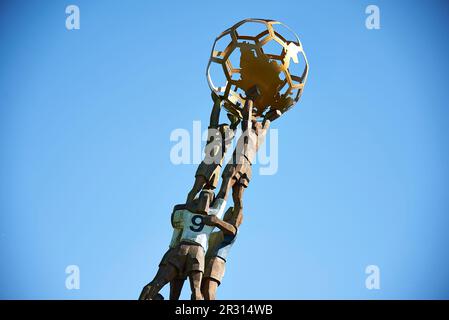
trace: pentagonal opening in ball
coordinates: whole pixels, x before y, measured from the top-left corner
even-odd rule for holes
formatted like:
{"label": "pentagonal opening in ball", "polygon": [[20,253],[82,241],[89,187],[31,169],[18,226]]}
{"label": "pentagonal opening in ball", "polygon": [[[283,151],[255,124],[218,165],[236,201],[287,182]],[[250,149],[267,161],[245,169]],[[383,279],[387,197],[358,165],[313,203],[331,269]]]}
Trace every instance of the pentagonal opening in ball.
{"label": "pentagonal opening in ball", "polygon": [[290,42],[298,42],[297,36],[296,35],[290,28],[285,25],[281,23],[273,23],[272,26],[275,35],[282,39],[283,41]]}
{"label": "pentagonal opening in ball", "polygon": [[284,48],[279,42],[274,39],[272,39],[263,45],[262,48],[263,53],[270,57],[283,57],[284,49]]}
{"label": "pentagonal opening in ball", "polygon": [[267,27],[266,23],[257,21],[247,21],[241,25],[236,29],[237,35],[238,38],[241,39],[247,37],[253,37],[253,38],[257,37],[263,33],[267,31]]}
{"label": "pentagonal opening in ball", "polygon": [[228,60],[231,64],[233,69],[240,69],[241,57],[241,52],[239,47],[236,47],[230,54],[228,58]]}
{"label": "pentagonal opening in ball", "polygon": [[216,58],[223,59],[226,54],[231,50],[232,50],[233,45],[232,40],[230,33],[228,33],[221,36],[221,37],[217,39],[214,45],[213,50],[212,56]]}
{"label": "pentagonal opening in ball", "polygon": [[211,84],[216,91],[223,92],[226,87],[227,83],[228,82],[226,77],[225,68],[223,68],[223,64],[219,63],[212,62],[209,67],[208,71],[209,77]]}
{"label": "pentagonal opening in ball", "polygon": [[302,52],[298,52],[297,55],[297,62],[294,61],[293,57],[287,57],[290,61],[288,68],[289,71],[292,76],[296,76],[299,77],[304,78],[306,70],[306,61],[304,56]]}

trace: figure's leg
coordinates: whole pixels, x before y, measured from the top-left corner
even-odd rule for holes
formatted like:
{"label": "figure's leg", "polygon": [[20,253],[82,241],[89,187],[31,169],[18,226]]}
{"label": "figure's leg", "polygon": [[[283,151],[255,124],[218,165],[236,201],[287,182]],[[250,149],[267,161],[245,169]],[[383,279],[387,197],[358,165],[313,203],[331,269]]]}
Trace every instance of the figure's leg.
{"label": "figure's leg", "polygon": [[194,200],[195,197],[198,193],[203,187],[206,183],[206,178],[200,175],[195,177],[195,181],[193,186],[191,190],[188,194],[187,198],[186,203],[188,203]]}
{"label": "figure's leg", "polygon": [[204,300],[204,298],[201,292],[201,282],[203,274],[203,272],[199,271],[192,271],[189,275],[190,284],[192,293],[191,296],[191,300]]}
{"label": "figure's leg", "polygon": [[234,205],[234,213],[235,211],[234,217],[236,217],[235,225],[238,227],[241,223],[243,218],[243,195],[245,188],[242,184],[236,182],[233,186],[233,190],[232,194]]}
{"label": "figure's leg", "polygon": [[180,295],[184,284],[185,280],[184,278],[174,278],[170,283],[170,300],[179,300]]}
{"label": "figure's leg", "polygon": [[205,300],[215,300],[216,298],[216,291],[218,287],[219,283],[215,280],[209,277],[202,280],[202,286],[201,290]]}
{"label": "figure's leg", "polygon": [[153,299],[166,284],[175,278],[178,272],[176,268],[172,264],[167,264],[159,268],[157,273],[153,280],[148,284],[144,287],[140,295],[139,300],[149,300]]}
{"label": "figure's leg", "polygon": [[227,200],[229,189],[234,185],[235,179],[232,179],[234,178],[230,176],[226,176],[222,178],[222,183],[219,191],[216,198]]}

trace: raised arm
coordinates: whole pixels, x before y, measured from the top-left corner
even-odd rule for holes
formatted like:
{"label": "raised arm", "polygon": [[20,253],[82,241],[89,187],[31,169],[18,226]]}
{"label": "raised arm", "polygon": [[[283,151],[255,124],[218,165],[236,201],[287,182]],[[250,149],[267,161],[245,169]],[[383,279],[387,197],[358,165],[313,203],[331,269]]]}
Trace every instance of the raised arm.
{"label": "raised arm", "polygon": [[204,224],[209,226],[213,226],[218,228],[225,234],[231,235],[233,236],[235,235],[237,231],[236,227],[231,224],[220,219],[217,216],[213,215],[208,215],[203,217]]}
{"label": "raised arm", "polygon": [[243,132],[246,132],[252,120],[252,116],[253,106],[254,101],[260,96],[260,92],[258,86],[254,86],[252,87],[246,91],[246,99],[245,104],[243,109],[243,113],[242,128]]}
{"label": "raised arm", "polygon": [[219,96],[214,92],[212,91],[211,95],[214,103],[210,117],[210,127],[216,128],[217,126],[218,128],[220,114],[221,104],[221,100]]}
{"label": "raised arm", "polygon": [[253,103],[252,101],[248,99],[245,103],[243,110],[243,118],[241,124],[243,133],[244,132],[246,132],[249,127],[249,124],[252,118],[252,113]]}

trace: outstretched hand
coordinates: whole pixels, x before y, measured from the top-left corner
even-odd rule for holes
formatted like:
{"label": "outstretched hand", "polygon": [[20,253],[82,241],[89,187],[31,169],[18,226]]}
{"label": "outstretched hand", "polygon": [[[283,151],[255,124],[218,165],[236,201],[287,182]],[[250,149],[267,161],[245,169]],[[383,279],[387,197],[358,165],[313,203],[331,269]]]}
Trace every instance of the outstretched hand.
{"label": "outstretched hand", "polygon": [[282,114],[281,110],[271,109],[265,114],[264,119],[267,120],[271,121],[271,122],[279,118]]}
{"label": "outstretched hand", "polygon": [[219,122],[220,113],[221,107],[221,101],[222,101],[221,97],[217,95],[214,91],[211,91],[211,96],[213,100],[214,103],[213,106],[211,113],[210,120],[210,127],[217,127]]}
{"label": "outstretched hand", "polygon": [[216,226],[218,221],[218,218],[214,215],[207,215],[203,217],[203,222],[205,225],[212,226]]}
{"label": "outstretched hand", "polygon": [[211,97],[214,103],[221,102],[222,99],[221,98],[215,91],[211,91]]}

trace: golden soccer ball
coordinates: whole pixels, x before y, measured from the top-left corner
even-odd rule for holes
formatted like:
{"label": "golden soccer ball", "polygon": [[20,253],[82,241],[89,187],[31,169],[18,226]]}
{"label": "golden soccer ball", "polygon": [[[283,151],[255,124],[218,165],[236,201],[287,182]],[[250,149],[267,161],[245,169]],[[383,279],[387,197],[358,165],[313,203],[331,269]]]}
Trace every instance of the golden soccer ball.
{"label": "golden soccer ball", "polygon": [[278,21],[262,19],[244,19],[220,34],[215,40],[207,67],[206,75],[210,88],[223,99],[225,108],[231,113],[242,119],[242,111],[245,101],[245,91],[257,84],[261,94],[254,102],[254,116],[261,117],[269,109],[276,109],[284,113],[294,106],[299,100],[302,94],[308,73],[308,62],[301,43],[298,37],[290,28]]}

